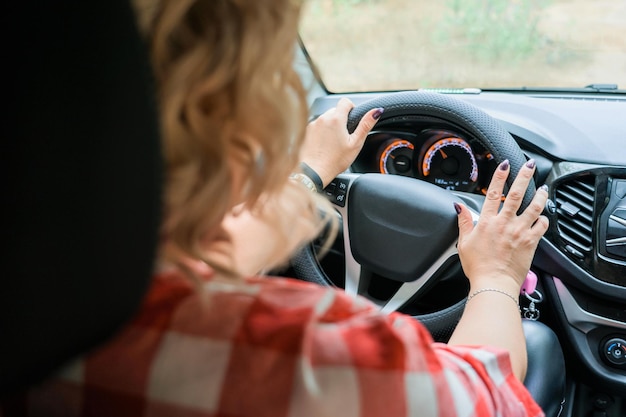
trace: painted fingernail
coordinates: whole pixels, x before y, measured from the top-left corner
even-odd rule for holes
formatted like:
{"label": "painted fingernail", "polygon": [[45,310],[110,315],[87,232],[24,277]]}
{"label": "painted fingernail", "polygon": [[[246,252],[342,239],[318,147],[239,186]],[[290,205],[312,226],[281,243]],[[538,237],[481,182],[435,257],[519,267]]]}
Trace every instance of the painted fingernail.
{"label": "painted fingernail", "polygon": [[546,192],[548,192],[549,188],[548,185],[544,184],[539,188],[542,190]]}
{"label": "painted fingernail", "polygon": [[527,161],[525,165],[526,165],[527,168],[532,169],[535,167],[536,163],[534,159],[531,159]]}
{"label": "painted fingernail", "polygon": [[453,204],[454,206],[455,212],[456,210],[457,215],[461,213],[462,209],[460,205],[458,203],[454,202]]}
{"label": "painted fingernail", "polygon": [[510,164],[508,159],[506,159],[500,164],[499,169],[503,171],[506,171],[509,167]]}
{"label": "painted fingernail", "polygon": [[381,116],[383,114],[384,110],[383,108],[379,108],[373,113],[372,117],[376,120],[378,120]]}

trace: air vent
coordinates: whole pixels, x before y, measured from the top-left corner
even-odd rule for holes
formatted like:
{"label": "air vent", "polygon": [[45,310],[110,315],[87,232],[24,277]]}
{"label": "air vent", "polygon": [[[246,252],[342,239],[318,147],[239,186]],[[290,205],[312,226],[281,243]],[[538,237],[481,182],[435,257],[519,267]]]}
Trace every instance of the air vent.
{"label": "air vent", "polygon": [[578,250],[588,253],[592,250],[593,222],[593,214],[595,187],[595,177],[591,175],[585,177],[567,181],[559,185],[556,191],[557,221],[558,230],[561,238],[568,243],[575,246]]}

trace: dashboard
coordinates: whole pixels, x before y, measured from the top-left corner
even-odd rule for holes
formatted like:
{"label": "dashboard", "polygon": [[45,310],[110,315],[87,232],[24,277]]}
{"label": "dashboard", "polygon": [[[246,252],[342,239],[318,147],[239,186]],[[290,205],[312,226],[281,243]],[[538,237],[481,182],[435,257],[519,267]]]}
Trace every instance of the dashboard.
{"label": "dashboard", "polygon": [[[594,411],[595,399],[607,394],[615,404],[605,415],[626,416],[626,304],[626,95],[525,92],[483,92],[479,94],[459,94],[458,98],[478,107],[492,116],[508,131],[527,157],[537,160],[536,185],[547,184],[554,209],[549,215],[550,227],[539,245],[532,267],[540,279],[540,286],[545,297],[541,320],[555,330],[566,353],[567,373],[571,383],[568,416],[586,416]],[[434,184],[450,191],[478,209],[497,164],[478,141],[460,127],[449,122],[418,117],[399,117],[378,123],[351,168],[352,173],[376,173],[409,177]],[[340,96],[329,95],[317,99],[312,105],[312,114],[316,116],[335,106]],[[356,105],[386,93],[361,93],[347,95]]]}

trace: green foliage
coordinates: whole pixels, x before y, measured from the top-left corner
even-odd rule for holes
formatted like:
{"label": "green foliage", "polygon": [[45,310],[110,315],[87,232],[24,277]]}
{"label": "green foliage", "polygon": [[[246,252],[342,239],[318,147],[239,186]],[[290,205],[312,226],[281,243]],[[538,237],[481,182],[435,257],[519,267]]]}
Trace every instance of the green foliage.
{"label": "green foliage", "polygon": [[544,7],[549,3],[545,0],[447,0],[448,14],[437,31],[437,38],[445,44],[451,44],[455,46],[461,46],[478,60],[490,62],[502,60],[517,62],[525,59],[540,49],[544,41],[537,27],[539,16],[538,10]]}

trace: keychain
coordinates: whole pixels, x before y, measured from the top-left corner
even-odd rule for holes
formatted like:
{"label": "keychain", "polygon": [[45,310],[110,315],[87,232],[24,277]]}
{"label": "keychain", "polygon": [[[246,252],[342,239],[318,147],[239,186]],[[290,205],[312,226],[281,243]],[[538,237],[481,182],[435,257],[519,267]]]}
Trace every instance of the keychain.
{"label": "keychain", "polygon": [[[538,280],[537,275],[533,271],[529,271],[523,284],[520,291],[520,295],[522,295],[530,301],[529,307],[523,307],[523,317],[529,320],[533,320],[534,321],[538,320],[540,316],[540,312],[536,305],[542,302],[543,298],[542,294],[536,289]],[[537,298],[532,298],[535,293]]]}
{"label": "keychain", "polygon": [[538,298],[534,298],[529,293],[524,293],[525,296],[530,302],[529,306],[523,308],[523,315],[526,319],[535,321],[539,319],[540,315],[540,312],[536,305],[542,302],[543,298],[542,293],[535,289],[533,293]]}

